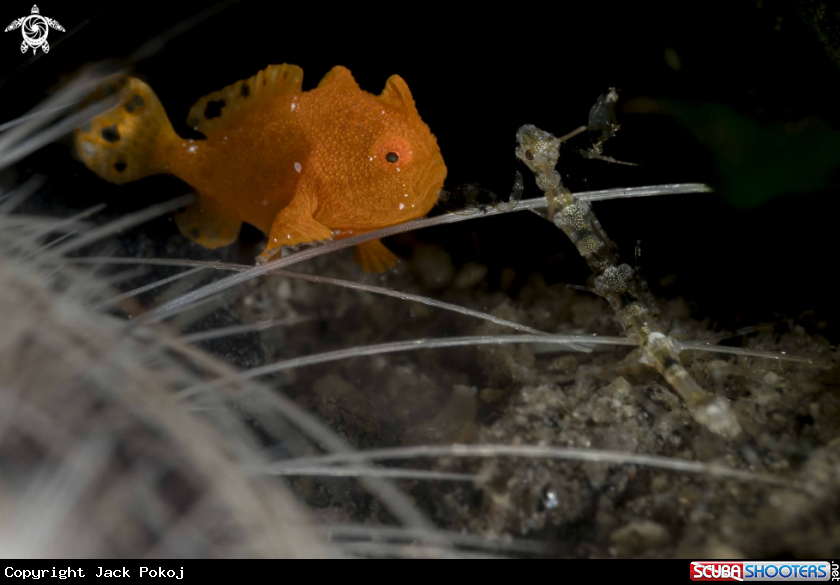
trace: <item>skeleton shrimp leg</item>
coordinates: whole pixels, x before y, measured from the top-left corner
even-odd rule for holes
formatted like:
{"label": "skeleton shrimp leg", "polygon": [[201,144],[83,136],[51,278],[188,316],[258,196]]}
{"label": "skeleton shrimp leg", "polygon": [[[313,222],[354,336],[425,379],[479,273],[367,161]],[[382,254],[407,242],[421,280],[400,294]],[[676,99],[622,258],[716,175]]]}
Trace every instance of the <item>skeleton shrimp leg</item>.
{"label": "skeleton shrimp leg", "polygon": [[595,284],[597,292],[606,298],[619,317],[626,334],[639,340],[642,354],[642,362],[655,368],[681,397],[696,421],[713,432],[730,439],[739,435],[740,427],[727,400],[704,391],[679,361],[681,346],[677,340],[668,336],[659,318],[660,312],[652,296],[647,292],[640,276],[627,264],[620,263],[615,244],[608,238],[588,203],[575,197],[562,183],[560,175],[555,169],[559,156],[560,139],[531,125],[525,125],[518,129],[516,155],[533,172],[538,186],[546,194],[548,205],[548,218],[569,237],[596,275]]}

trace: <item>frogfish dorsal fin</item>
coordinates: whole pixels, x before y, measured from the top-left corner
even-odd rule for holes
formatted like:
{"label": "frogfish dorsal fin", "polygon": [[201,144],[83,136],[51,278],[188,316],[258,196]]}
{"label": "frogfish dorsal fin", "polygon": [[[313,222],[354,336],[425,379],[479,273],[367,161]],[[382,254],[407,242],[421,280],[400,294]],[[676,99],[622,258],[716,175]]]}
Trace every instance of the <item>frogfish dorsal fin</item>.
{"label": "frogfish dorsal fin", "polygon": [[401,107],[410,111],[416,111],[416,105],[406,82],[399,75],[392,75],[388,79],[384,88],[379,97],[384,102],[397,107]]}
{"label": "frogfish dorsal fin", "polygon": [[237,113],[256,106],[260,103],[273,98],[279,98],[290,93],[301,93],[303,70],[295,65],[283,64],[270,66],[248,79],[237,82],[203,97],[191,107],[187,120],[188,125],[208,137],[213,134],[214,128],[225,124]]}
{"label": "frogfish dorsal fin", "polygon": [[351,88],[360,89],[352,74],[345,66],[335,66],[322,78],[318,85],[319,88],[324,87],[343,85]]}

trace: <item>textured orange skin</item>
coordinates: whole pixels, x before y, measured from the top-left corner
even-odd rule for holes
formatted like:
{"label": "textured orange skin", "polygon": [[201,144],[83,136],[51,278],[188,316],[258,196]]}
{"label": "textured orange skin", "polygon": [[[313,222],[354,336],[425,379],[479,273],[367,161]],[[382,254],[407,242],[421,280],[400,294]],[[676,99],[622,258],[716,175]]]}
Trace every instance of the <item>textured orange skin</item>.
{"label": "textured orange skin", "polygon": [[[344,237],[410,220],[425,215],[434,205],[447,171],[435,139],[417,112],[405,82],[397,76],[390,77],[381,97],[361,90],[347,69],[336,66],[315,89],[303,93],[297,83],[265,96],[251,108],[242,102],[218,119],[204,141],[177,140],[159,146],[155,157],[164,168],[196,188],[203,202],[207,198],[222,204],[225,211],[269,234],[264,260],[273,248],[330,237],[306,224],[307,215],[330,230],[341,230]],[[386,161],[387,153],[397,153],[399,162]]]}
{"label": "textured orange skin", "polygon": [[[313,91],[301,91],[302,69],[286,64],[271,66],[255,75],[202,98],[191,110],[187,123],[203,133],[207,140],[187,140],[175,134],[162,105],[149,86],[135,78],[122,78],[98,91],[91,100],[117,94],[119,104],[75,130],[77,152],[86,165],[104,179],[121,185],[159,172],[177,175],[198,192],[198,201],[175,216],[181,234],[206,247],[215,248],[235,242],[243,220],[270,235],[260,261],[269,260],[284,245],[294,245],[337,236],[346,237],[420,217],[432,209],[447,172],[434,136],[419,116],[407,85],[399,76],[392,76],[379,96],[361,90],[345,67],[334,67]],[[356,259],[366,271],[381,272],[393,266],[398,259],[376,239],[356,246]]]}

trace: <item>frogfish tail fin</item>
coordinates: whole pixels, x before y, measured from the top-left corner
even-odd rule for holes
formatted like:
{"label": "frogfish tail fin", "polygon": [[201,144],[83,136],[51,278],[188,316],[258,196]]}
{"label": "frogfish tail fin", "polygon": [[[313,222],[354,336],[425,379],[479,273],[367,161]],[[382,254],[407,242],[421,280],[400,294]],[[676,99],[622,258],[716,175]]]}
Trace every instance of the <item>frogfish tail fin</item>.
{"label": "frogfish tail fin", "polygon": [[78,154],[88,168],[110,183],[122,184],[155,174],[168,173],[169,167],[168,154],[178,138],[158,98],[147,84],[135,78],[125,78],[106,87],[93,98],[116,94],[119,104],[75,130],[75,142]]}

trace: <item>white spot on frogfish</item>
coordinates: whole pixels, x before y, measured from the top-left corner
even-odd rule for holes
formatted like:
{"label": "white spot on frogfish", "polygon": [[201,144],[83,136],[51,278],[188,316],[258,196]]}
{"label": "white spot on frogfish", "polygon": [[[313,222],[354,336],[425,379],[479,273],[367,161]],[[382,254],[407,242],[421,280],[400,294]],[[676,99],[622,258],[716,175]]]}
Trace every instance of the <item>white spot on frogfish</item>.
{"label": "white spot on frogfish", "polygon": [[405,205],[402,203],[399,204],[399,209],[401,210],[405,208]]}
{"label": "white spot on frogfish", "polygon": [[301,173],[302,167],[302,166],[299,162],[295,162],[294,164],[294,168],[296,172]]}
{"label": "white spot on frogfish", "polygon": [[197,151],[197,147],[196,145],[192,145],[187,149],[189,153],[194,153]]}

